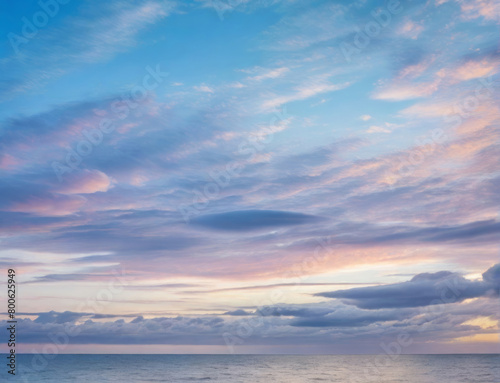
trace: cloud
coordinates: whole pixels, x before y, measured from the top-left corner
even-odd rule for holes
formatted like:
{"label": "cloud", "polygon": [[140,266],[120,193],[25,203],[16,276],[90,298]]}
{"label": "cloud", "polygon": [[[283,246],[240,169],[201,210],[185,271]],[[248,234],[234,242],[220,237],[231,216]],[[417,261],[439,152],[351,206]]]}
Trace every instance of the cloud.
{"label": "cloud", "polygon": [[483,281],[489,285],[493,286],[495,290],[497,295],[500,294],[500,264],[497,264],[489,269],[485,272],[483,274]]}
{"label": "cloud", "polygon": [[337,39],[346,35],[352,31],[352,27],[349,18],[345,17],[349,7],[338,4],[330,4],[326,3],[309,9],[304,10],[303,7],[297,7],[287,8],[288,12],[281,20],[267,30],[265,34],[269,39],[270,43],[268,49],[279,50],[289,50],[294,51],[308,48],[317,44]]}
{"label": "cloud", "polygon": [[229,311],[224,313],[223,315],[236,316],[248,316],[253,314],[251,313],[241,309],[237,309],[239,310]]}
{"label": "cloud", "polygon": [[169,250],[172,251],[186,249],[200,244],[200,239],[192,236],[180,235],[143,236],[135,235],[126,231],[115,230],[93,229],[77,231],[73,228],[69,228],[63,233],[50,236],[46,236],[43,242],[38,244],[39,248],[58,252],[77,253],[79,248],[81,252],[116,252],[122,255],[127,254],[142,254],[144,256],[148,253],[152,253]]}
{"label": "cloud", "polygon": [[[382,243],[388,241],[405,241],[407,240],[421,242],[431,242],[461,241],[465,242],[470,239],[482,236],[485,240],[492,239],[500,230],[500,223],[492,220],[467,223],[462,225],[453,226],[431,227],[419,229],[417,228],[400,228],[399,230],[393,227],[390,233],[372,236],[371,238],[366,238],[366,241],[372,243]],[[362,201],[358,200],[359,204]]]}
{"label": "cloud", "polygon": [[62,186],[59,190],[60,193],[67,194],[90,194],[98,192],[106,192],[111,186],[111,181],[107,175],[97,170],[89,170],[85,169],[80,172],[74,173],[66,177],[66,178]]}
{"label": "cloud", "polygon": [[430,118],[434,118],[448,116],[452,115],[457,112],[454,108],[453,102],[449,101],[443,101],[439,102],[424,102],[415,104],[407,108],[403,109],[400,113],[402,116],[409,117]]}
{"label": "cloud", "polygon": [[454,82],[467,81],[472,79],[476,79],[485,77],[490,76],[497,73],[499,69],[499,63],[497,58],[490,59],[486,58],[481,60],[470,60],[459,66],[448,71],[445,69],[438,73],[442,76],[446,74],[453,79]]}
{"label": "cloud", "polygon": [[36,323],[45,324],[56,324],[73,323],[83,317],[89,315],[84,313],[79,313],[68,311],[62,313],[58,313],[54,311],[44,313],[39,313],[37,318],[33,321]]}
{"label": "cloud", "polygon": [[[84,197],[77,195],[67,195],[50,191],[50,187],[46,184],[30,181],[29,177],[5,177],[6,183],[0,187],[0,194],[3,198],[0,202],[0,212],[7,212],[28,213],[43,216],[62,216],[71,214],[79,210],[87,202]],[[32,178],[37,179],[40,176]]]}
{"label": "cloud", "polygon": [[230,1],[220,0],[215,1],[213,0],[196,0],[202,7],[206,8],[210,8],[214,9],[217,13],[220,19],[223,20],[232,12],[239,12],[250,13],[258,10],[262,8],[272,7],[281,3],[287,4],[288,0],[261,0],[257,1],[247,0]]}
{"label": "cloud", "polygon": [[357,288],[317,294],[318,296],[341,299],[344,303],[354,305],[359,308],[366,309],[397,308],[407,308],[461,302],[467,299],[487,296],[493,293],[498,294],[500,275],[500,263],[483,273],[483,281],[473,281],[466,279],[459,274],[446,271],[419,274],[413,277],[411,281],[389,285]]}
{"label": "cloud", "polygon": [[[43,86],[51,79],[64,75],[83,63],[94,63],[109,59],[119,52],[124,52],[136,44],[138,34],[144,29],[169,15],[175,9],[175,3],[170,1],[162,1],[146,0],[137,2],[127,1],[121,1],[115,4],[102,3],[98,6],[94,3],[79,8],[80,15],[63,19],[62,24],[51,26],[24,45],[19,46],[21,53],[4,62],[5,68],[15,68],[11,71],[12,75],[4,84],[1,95],[7,97]],[[24,70],[25,76],[17,76],[20,68]]]}
{"label": "cloud", "polygon": [[214,90],[210,87],[204,84],[203,84],[199,86],[195,86],[194,89],[197,91],[207,93],[214,93]]}
{"label": "cloud", "polygon": [[391,130],[388,129],[380,126],[377,126],[373,125],[372,127],[371,125],[367,131],[367,133],[391,133]]}
{"label": "cloud", "polygon": [[257,81],[257,82],[268,79],[274,79],[282,76],[288,72],[290,71],[290,69],[286,67],[282,67],[280,68],[270,69],[259,74],[248,78],[248,80],[253,81]]}
{"label": "cloud", "polygon": [[78,218],[73,216],[38,216],[34,214],[14,212],[0,211],[0,232],[5,233],[15,233],[24,232],[26,235],[30,232],[39,232],[67,225],[78,220]]}
{"label": "cloud", "polygon": [[299,327],[328,327],[339,328],[360,327],[364,327],[374,323],[377,323],[401,319],[406,316],[401,313],[393,312],[358,313],[355,314],[349,313],[342,315],[343,313],[334,312],[324,316],[304,319],[300,319],[292,321],[291,325]]}
{"label": "cloud", "polygon": [[426,97],[431,95],[438,90],[440,80],[436,80],[431,82],[414,84],[403,81],[394,83],[388,86],[384,86],[379,89],[373,94],[373,98],[378,100],[399,101]]}
{"label": "cloud", "polygon": [[[51,334],[69,334],[72,344],[134,344],[211,345],[215,344],[226,345],[228,339],[236,340],[238,345],[297,345],[297,340],[307,340],[307,345],[334,344],[344,345],[337,352],[348,344],[359,341],[355,350],[374,342],[378,347],[373,348],[373,352],[380,352],[380,342],[394,341],[401,332],[411,334],[413,344],[426,346],[426,350],[432,350],[434,345],[479,333],[494,334],[498,330],[470,324],[476,319],[487,318],[495,319],[497,309],[492,302],[476,300],[465,303],[445,305],[438,310],[423,311],[415,308],[367,310],[339,303],[323,302],[308,304],[269,306],[253,313],[241,309],[220,315],[180,316],[145,318],[143,314],[135,317],[131,314],[111,315],[98,313],[56,312],[39,312],[34,320],[21,318],[17,319],[23,329],[23,338],[26,343],[51,343]],[[105,320],[120,317],[134,319],[127,321],[121,319],[110,321]],[[2,327],[7,322],[1,321]]]}
{"label": "cloud", "polygon": [[204,215],[196,218],[193,221],[195,224],[217,230],[236,231],[242,231],[255,230],[267,228],[300,225],[317,222],[320,218],[315,216],[292,212],[265,210],[243,210],[217,214]]}
{"label": "cloud", "polygon": [[95,266],[82,268],[78,272],[63,274],[51,274],[38,276],[23,283],[30,284],[64,282],[87,281],[109,281],[117,278],[116,266]]}
{"label": "cloud", "polygon": [[45,314],[41,313],[38,318],[33,321],[29,319],[20,319],[19,324],[27,331],[25,341],[31,343],[51,343],[50,336],[54,334],[71,334],[71,343],[82,344],[199,344],[201,336],[203,344],[223,344],[221,333],[224,327],[223,319],[215,317],[190,318],[184,317],[145,319],[139,316],[130,322],[126,322],[122,319],[110,322],[95,322],[90,319],[80,324],[73,324],[74,319],[80,318],[80,314],[68,312],[59,314],[53,312]]}
{"label": "cloud", "polygon": [[12,156],[8,154],[4,154],[0,156],[0,169],[6,170],[10,168],[14,168],[17,165],[19,165],[19,161],[15,158]]}
{"label": "cloud", "polygon": [[273,110],[285,104],[290,102],[304,100],[317,95],[340,90],[347,88],[351,84],[347,82],[335,84],[329,83],[324,77],[326,76],[321,76],[321,78],[316,78],[296,87],[293,92],[287,95],[272,96],[270,97],[262,103],[262,110],[266,111]]}
{"label": "cloud", "polygon": [[[147,26],[152,24],[165,17],[174,9],[175,3],[168,1],[149,1],[131,2],[122,2],[116,5],[105,6],[99,11],[107,14],[106,16],[94,17],[91,22],[83,17],[75,20],[66,26],[73,31],[69,33],[73,38],[73,48],[78,47],[83,48],[79,51],[71,53],[72,58],[77,60],[94,61],[98,61],[135,44],[135,40],[137,33]],[[68,33],[67,29],[66,31],[58,31],[61,33]]]}
{"label": "cloud", "polygon": [[[76,100],[84,94],[118,95],[116,85],[134,79],[153,52],[169,52],[168,47],[195,46],[208,41],[200,33],[171,33],[178,23],[160,25],[170,11],[166,1],[123,2],[67,9],[71,17],[55,20],[26,46],[26,63],[2,68],[10,76],[5,85],[32,84],[36,76],[52,82],[43,98],[31,93],[21,116],[16,102],[0,127],[0,229],[2,250],[12,258],[1,261],[7,265],[20,255],[19,267],[33,292],[44,300],[27,299],[63,312],[66,308],[47,293],[58,286],[75,285],[73,301],[85,300],[86,287],[102,286],[110,279],[106,264],[119,265],[139,278],[136,285],[125,288],[120,303],[159,306],[172,294],[171,318],[158,318],[166,313],[139,313],[133,322],[81,323],[86,320],[119,318],[121,304],[112,305],[112,316],[82,317],[76,321],[85,334],[75,342],[87,343],[107,336],[102,342],[223,343],[221,334],[247,319],[263,319],[267,325],[255,329],[253,344],[300,342],[352,347],[354,340],[379,342],[379,334],[395,334],[403,329],[420,333],[422,342],[488,332],[474,324],[461,324],[480,315],[490,315],[495,302],[482,296],[446,306],[441,316],[422,315],[416,307],[364,309],[335,300],[310,294],[396,280],[367,271],[348,273],[361,264],[385,274],[408,273],[411,264],[421,272],[437,264],[455,265],[471,275],[496,259],[499,224],[495,217],[498,201],[497,109],[485,102],[455,130],[439,119],[473,93],[481,75],[494,73],[496,62],[495,26],[483,16],[465,24],[445,9],[434,13],[430,2],[425,8],[410,6],[402,17],[373,39],[354,64],[346,65],[337,48],[342,41],[353,42],[355,25],[363,28],[371,18],[372,3],[361,2],[338,6],[330,2],[284,1],[248,30],[224,23],[233,38],[212,42],[220,53],[239,58],[221,67],[210,62],[196,69],[184,64],[206,51],[183,50],[169,69],[175,77],[166,86],[132,110],[85,160],[59,184],[50,162],[64,161],[68,151],[84,138],[83,129],[95,129],[102,117],[116,118],[111,97],[95,97],[56,104],[62,100]],[[211,175],[242,159],[243,170],[206,205],[192,226],[184,223],[177,207],[193,203],[196,191],[203,191]],[[415,291],[415,302],[423,302],[456,276],[466,295],[477,296],[487,284],[494,295],[498,271],[485,272],[482,281],[471,281],[454,274],[423,275],[407,284],[423,286],[421,298]],[[253,297],[265,297],[276,289],[291,293],[286,302],[319,302],[308,305],[277,305],[267,311],[249,307]],[[39,340],[48,328],[58,330],[65,319],[49,314],[35,323],[26,321],[26,339]],[[52,80],[72,70],[87,72],[103,87],[98,89],[79,88],[81,76]],[[239,152],[239,144],[257,136],[267,143],[251,160]],[[215,12],[177,2],[184,12],[175,17],[194,21],[202,12],[218,22]],[[290,116],[273,125],[270,109],[287,104]],[[372,100],[371,91],[387,100],[411,100],[425,96],[426,102],[393,104]],[[386,299],[382,303],[359,298],[359,304],[408,304],[403,297]],[[434,128],[442,128],[447,139],[434,145],[428,143]],[[149,288],[155,295],[145,303],[134,296]],[[206,316],[175,317],[183,312],[226,313]],[[234,7],[239,11],[249,11],[261,1]],[[373,87],[374,79],[387,74],[393,77]],[[477,44],[477,52],[464,42],[469,34]],[[311,281],[297,284],[293,277],[298,273]],[[138,59],[127,66],[120,63],[129,56]],[[44,260],[42,269],[25,260]],[[414,39],[407,39],[419,33],[419,24],[427,28]],[[408,35],[397,34],[401,22]],[[398,171],[409,162],[409,174]],[[137,45],[137,50],[112,59]],[[215,331],[208,325],[222,323]],[[370,135],[366,131],[392,133]],[[240,69],[246,61],[251,69]]]}
{"label": "cloud", "polygon": [[405,23],[400,26],[397,32],[399,34],[403,35],[412,39],[417,39],[419,35],[423,32],[424,28],[422,25],[415,22],[411,20],[407,20]]}
{"label": "cloud", "polygon": [[309,287],[326,286],[350,286],[357,285],[376,284],[380,283],[352,283],[348,282],[334,283],[313,283],[301,282],[300,284],[294,283],[285,283],[265,285],[256,285],[239,287],[227,288],[214,289],[210,290],[205,290],[195,291],[195,293],[206,293],[228,291],[255,290],[268,289],[270,290],[279,287],[290,287],[299,288],[303,287],[305,288]]}
{"label": "cloud", "polygon": [[491,20],[495,21],[500,22],[500,5],[497,1],[483,0],[457,0],[461,7],[463,13],[463,17],[469,20],[477,18],[482,17],[487,20]]}

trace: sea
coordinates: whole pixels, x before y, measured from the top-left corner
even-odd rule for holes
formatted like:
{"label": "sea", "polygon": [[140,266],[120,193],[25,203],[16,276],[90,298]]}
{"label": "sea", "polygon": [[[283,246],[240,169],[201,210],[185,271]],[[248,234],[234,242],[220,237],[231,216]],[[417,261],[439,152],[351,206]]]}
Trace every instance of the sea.
{"label": "sea", "polygon": [[353,383],[358,382],[398,383],[500,383],[500,354],[477,355],[353,355],[108,355],[58,355],[44,362],[36,359],[34,355],[23,354],[16,357],[16,377],[6,373],[6,365],[0,375],[0,382],[41,382],[68,383],[83,382],[87,383],[108,382],[172,382],[274,383],[325,382]]}

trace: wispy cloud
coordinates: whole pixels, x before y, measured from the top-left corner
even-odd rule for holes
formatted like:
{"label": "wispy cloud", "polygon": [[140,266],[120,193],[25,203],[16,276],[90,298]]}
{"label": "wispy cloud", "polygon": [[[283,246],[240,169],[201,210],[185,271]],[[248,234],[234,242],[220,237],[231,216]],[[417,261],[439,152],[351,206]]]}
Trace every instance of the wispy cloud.
{"label": "wispy cloud", "polygon": [[[15,97],[4,103],[0,133],[0,264],[15,264],[26,282],[23,336],[31,342],[47,342],[46,330],[70,323],[82,331],[71,343],[122,345],[142,343],[224,345],[223,334],[258,316],[266,324],[254,330],[253,345],[288,348],[301,342],[333,351],[378,350],[380,341],[403,330],[415,332],[416,351],[457,350],[466,337],[498,334],[498,327],[478,325],[483,317],[494,318],[498,283],[498,246],[499,135],[497,21],[490,14],[492,3],[449,1],[404,4],[404,12],[391,18],[391,27],[373,37],[354,61],[347,65],[338,45],[373,20],[376,4],[367,1],[341,5],[326,1],[229,2],[222,22],[206,1],[178,3],[151,0],[138,2],[86,3],[65,9],[15,56],[2,58],[4,95]],[[105,313],[78,312],[77,303],[88,299],[88,292],[105,288],[116,266],[135,278]],[[107,118],[113,121],[113,130],[59,181],[51,164],[66,164]],[[134,84],[143,80],[143,68],[157,65],[169,73],[168,83],[142,96]],[[463,294],[452,302],[440,305],[441,314],[422,312],[448,283],[456,284]],[[178,207],[193,206],[198,214],[187,224]],[[123,89],[136,89],[139,100],[123,96]],[[487,347],[474,341],[473,346],[484,351]],[[23,103],[14,96],[23,91]]]}
{"label": "wispy cloud", "polygon": [[[16,68],[9,79],[5,83],[3,98],[12,97],[17,93],[38,88],[48,83],[50,79],[62,76],[85,63],[89,64],[108,60],[119,53],[124,52],[137,44],[137,37],[141,31],[169,15],[175,8],[175,2],[161,2],[150,0],[136,3],[125,1],[113,4],[86,5],[81,7],[79,16],[71,17],[61,24],[47,27],[46,31],[30,41],[27,45],[21,47],[21,53],[12,57],[3,63],[4,69]],[[19,68],[23,68],[23,76],[17,76]]]}

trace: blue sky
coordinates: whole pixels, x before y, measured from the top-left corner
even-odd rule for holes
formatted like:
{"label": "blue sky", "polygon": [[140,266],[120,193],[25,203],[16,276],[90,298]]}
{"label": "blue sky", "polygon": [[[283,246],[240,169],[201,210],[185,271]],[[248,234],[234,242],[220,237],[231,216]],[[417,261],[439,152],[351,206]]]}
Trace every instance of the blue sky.
{"label": "blue sky", "polygon": [[21,351],[33,352],[53,343],[53,334],[66,334],[68,341],[57,352],[380,352],[403,333],[412,337],[404,352],[498,352],[499,289],[498,218],[498,131],[499,11],[497,2],[484,0],[370,1],[235,0],[152,1],[48,2],[49,8],[28,0],[0,13],[2,31],[0,97],[0,265],[16,269],[23,293],[19,313],[24,340]]}

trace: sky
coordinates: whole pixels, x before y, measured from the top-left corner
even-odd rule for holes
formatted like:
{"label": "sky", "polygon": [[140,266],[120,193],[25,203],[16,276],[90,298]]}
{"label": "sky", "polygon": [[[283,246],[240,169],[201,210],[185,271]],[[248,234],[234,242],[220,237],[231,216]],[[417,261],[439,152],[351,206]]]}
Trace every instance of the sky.
{"label": "sky", "polygon": [[[6,270],[15,268],[17,288],[18,352],[45,353],[435,353],[500,352],[499,155],[500,105],[498,88],[500,3],[494,0],[358,1],[287,0],[85,1],[14,2],[0,13],[0,227],[1,303],[6,306]],[[3,333],[8,316],[1,314]]]}

